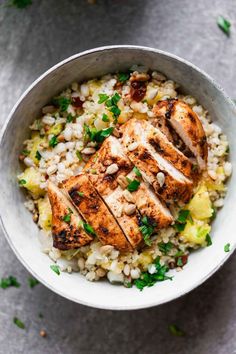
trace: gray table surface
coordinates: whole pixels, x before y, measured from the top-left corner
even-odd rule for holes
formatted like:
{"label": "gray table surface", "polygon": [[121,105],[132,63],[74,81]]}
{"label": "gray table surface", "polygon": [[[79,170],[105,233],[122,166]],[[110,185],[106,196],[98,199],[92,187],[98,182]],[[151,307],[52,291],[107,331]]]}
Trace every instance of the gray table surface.
{"label": "gray table surface", "polygon": [[[24,11],[13,8],[0,9],[0,115],[2,124],[14,103],[31,82],[48,68],[62,59],[85,49],[110,44],[135,44],[151,46],[165,50],[181,56],[191,61],[206,71],[218,81],[232,97],[236,97],[236,72],[235,68],[236,50],[236,5],[235,0],[102,0],[97,0],[97,5],[90,5],[84,0],[33,0],[33,5]],[[41,285],[31,290],[27,285],[28,273],[18,261],[9,247],[1,231],[0,244],[0,276],[15,275],[23,285],[18,289],[0,290],[0,353],[27,353],[44,354],[105,353],[212,354],[227,354],[236,353],[236,342],[235,338],[236,326],[236,279],[236,261],[234,256],[206,283],[191,293],[176,301],[158,307],[145,310],[126,312],[105,311],[84,307],[65,300]],[[217,28],[216,18],[220,13],[232,21],[231,35],[229,38]],[[186,336],[181,338],[170,335],[167,328],[170,323],[176,323],[186,332]],[[11,320],[16,315],[25,322],[26,329],[22,330],[15,326]],[[38,332],[44,328],[48,334],[47,338],[41,338]],[[45,316],[42,320],[38,316],[39,311]]]}

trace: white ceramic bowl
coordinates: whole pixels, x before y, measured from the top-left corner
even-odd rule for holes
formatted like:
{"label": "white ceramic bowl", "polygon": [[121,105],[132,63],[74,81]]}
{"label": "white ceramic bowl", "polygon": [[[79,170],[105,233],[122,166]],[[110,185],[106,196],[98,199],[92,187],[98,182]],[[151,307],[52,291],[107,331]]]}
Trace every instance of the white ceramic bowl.
{"label": "white ceramic bowl", "polygon": [[[228,184],[228,192],[223,209],[218,214],[211,233],[213,245],[207,248],[198,250],[191,255],[188,262],[183,271],[175,274],[173,281],[166,281],[146,289],[141,292],[134,287],[130,289],[119,286],[114,286],[106,282],[89,282],[82,276],[77,273],[72,274],[62,273],[58,277],[50,268],[52,262],[47,255],[41,253],[37,237],[38,227],[33,223],[31,214],[26,210],[23,204],[25,198],[16,181],[16,176],[20,170],[18,155],[22,147],[22,143],[27,137],[29,133],[28,127],[39,113],[41,108],[55,95],[64,89],[73,81],[89,79],[105,74],[128,69],[134,64],[142,64],[153,70],[161,71],[169,78],[179,83],[185,92],[194,96],[210,113],[213,119],[227,135],[230,143],[230,158],[234,165],[236,160],[236,141],[235,137],[236,129],[236,113],[235,106],[218,85],[207,75],[191,64],[177,57],[155,49],[135,46],[110,46],[87,51],[73,56],[61,62],[49,70],[34,82],[19,100],[9,115],[1,135],[0,156],[1,191],[0,206],[1,221],[7,240],[18,258],[31,273],[42,283],[55,292],[69,299],[82,304],[105,309],[138,309],[158,305],[179,297],[198,286],[210,276],[225,262],[236,246],[236,235],[235,226],[236,210],[235,206],[236,194],[236,173],[232,177]],[[231,243],[231,253],[225,253],[223,247],[227,243]]]}

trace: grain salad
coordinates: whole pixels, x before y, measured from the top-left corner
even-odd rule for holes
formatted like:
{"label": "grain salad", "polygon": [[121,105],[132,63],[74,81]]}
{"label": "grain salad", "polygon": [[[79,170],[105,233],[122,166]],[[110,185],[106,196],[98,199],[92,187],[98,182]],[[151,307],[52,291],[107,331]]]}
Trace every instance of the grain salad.
{"label": "grain salad", "polygon": [[[213,123],[207,111],[191,96],[182,94],[178,84],[167,78],[162,73],[139,66],[135,66],[126,72],[106,75],[100,78],[81,83],[75,82],[42,109],[42,116],[34,120],[30,128],[30,136],[25,142],[19,157],[24,171],[18,176],[19,185],[26,190],[26,208],[32,213],[34,222],[39,226],[38,235],[42,251],[50,257],[57,274],[61,272],[78,272],[91,281],[107,278],[112,284],[120,283],[129,288],[134,284],[140,289],[171,278],[168,274],[169,269],[182,270],[188,261],[190,253],[197,248],[210,246],[215,241],[211,237],[211,222],[216,216],[218,209],[223,206],[227,188],[226,181],[232,172],[232,164],[228,161],[229,147],[226,135],[222,131],[220,127]],[[82,184],[91,183],[94,193],[98,193],[102,208],[110,208],[115,219],[115,226],[129,244],[126,249],[103,241],[98,235],[96,228],[91,222],[87,222],[87,214],[79,209],[79,219],[75,219],[77,204],[69,192],[73,206],[67,208],[68,212],[63,214],[63,223],[71,228],[77,223],[83,229],[85,242],[69,249],[56,243],[52,233],[53,212],[52,199],[48,190],[50,185],[69,190],[68,181],[73,181],[74,176],[82,176],[81,173],[89,173]],[[107,164],[102,172],[105,180],[116,180],[125,203],[120,208],[112,202],[110,196],[105,194],[99,185],[96,165],[99,154],[105,144],[121,141],[132,167],[126,175],[120,174],[120,164],[113,161]],[[140,132],[151,126],[155,134],[170,139],[164,143],[173,151],[171,156],[158,157],[160,162],[170,171],[171,178],[163,169],[157,170],[154,182],[146,170],[145,162],[135,161],[140,144],[147,148],[147,144],[140,137],[130,139],[139,126]],[[168,123],[159,120],[162,114],[166,121],[170,119],[168,109],[175,106],[182,112],[186,109],[198,118],[204,132],[204,140],[196,146],[186,143],[180,134],[173,133]],[[163,228],[152,222],[150,217],[142,213],[141,204],[137,205],[135,198],[140,192],[151,189],[152,199],[156,193],[167,210],[165,216],[168,222],[163,222]],[[141,214],[138,225],[138,231],[142,238],[134,246],[127,236],[122,224],[123,216],[133,222],[136,213]],[[171,199],[167,189],[168,179],[178,180],[180,193],[183,184],[183,195]],[[171,166],[177,163],[173,158],[177,148],[184,160],[183,169],[189,164],[191,168],[188,176]],[[205,143],[205,160],[193,149],[203,149]],[[79,203],[86,195],[86,190],[81,190]],[[164,154],[160,146],[157,154]]]}

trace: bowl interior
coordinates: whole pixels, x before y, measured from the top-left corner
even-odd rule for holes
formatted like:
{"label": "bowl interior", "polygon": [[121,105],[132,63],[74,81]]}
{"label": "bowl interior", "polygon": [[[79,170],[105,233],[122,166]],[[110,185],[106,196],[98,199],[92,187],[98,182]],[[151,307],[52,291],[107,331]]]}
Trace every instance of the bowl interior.
{"label": "bowl interior", "polygon": [[230,157],[235,169],[236,149],[234,134],[236,130],[235,108],[222,91],[211,79],[189,64],[175,57],[153,49],[125,46],[102,48],[77,55],[59,64],[38,79],[23,96],[13,110],[3,132],[1,143],[0,158],[1,188],[0,210],[2,222],[8,240],[16,254],[29,271],[43,283],[51,289],[65,297],[77,302],[91,306],[110,309],[131,309],[147,307],[159,304],[178,297],[194,288],[206,279],[225,261],[229,254],[224,252],[224,245],[229,242],[233,251],[236,245],[233,215],[235,215],[236,185],[235,174],[228,183],[228,193],[225,200],[225,206],[218,214],[213,226],[211,234],[213,241],[212,246],[192,253],[188,263],[182,272],[174,273],[174,281],[166,281],[141,292],[135,288],[127,289],[122,286],[112,286],[107,282],[90,283],[85,278],[77,273],[71,274],[63,273],[59,276],[50,270],[51,261],[47,255],[41,253],[37,236],[38,228],[33,222],[31,214],[23,207],[24,196],[17,184],[16,175],[20,172],[20,168],[17,157],[22,147],[22,143],[28,136],[28,126],[40,113],[40,109],[55,95],[64,89],[72,82],[85,80],[109,73],[126,70],[134,64],[144,65],[153,70],[161,71],[169,78],[179,83],[183,91],[194,96],[210,113],[213,119],[222,129],[226,133],[230,143]]}

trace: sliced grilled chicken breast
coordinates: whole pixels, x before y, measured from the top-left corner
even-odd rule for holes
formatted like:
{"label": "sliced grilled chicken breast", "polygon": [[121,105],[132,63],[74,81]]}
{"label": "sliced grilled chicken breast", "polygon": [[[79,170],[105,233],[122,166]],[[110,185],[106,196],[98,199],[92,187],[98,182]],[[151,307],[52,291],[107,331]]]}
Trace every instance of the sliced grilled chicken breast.
{"label": "sliced grilled chicken breast", "polygon": [[200,121],[197,115],[186,103],[182,102],[177,99],[172,99],[158,102],[154,107],[153,111],[157,117],[164,117],[169,120],[170,123],[180,137],[193,154],[195,155],[199,165],[200,169],[205,169],[206,167],[208,151],[207,144],[206,136],[204,130]]}
{"label": "sliced grilled chicken breast", "polygon": [[117,138],[110,136],[103,143],[101,147],[98,151],[95,160],[93,157],[89,160],[84,169],[84,172],[88,174],[90,180],[113,214],[115,216],[118,223],[132,246],[135,247],[142,241],[142,235],[139,229],[138,218],[139,215],[137,211],[131,215],[124,214],[122,211],[127,204],[127,201],[123,195],[123,191],[119,184],[119,179],[123,176],[126,182],[125,176],[132,170],[133,165],[125,154],[122,146]]}
{"label": "sliced grilled chicken breast", "polygon": [[[143,128],[143,122],[131,118],[122,128],[123,132],[122,144],[125,146],[126,152],[131,161],[140,169],[145,180],[152,185],[156,193],[164,200],[170,202],[179,200],[186,202],[190,199],[193,189],[193,182],[186,177],[169,162],[161,156],[147,140],[147,133]],[[135,141],[137,144],[136,149],[130,148]]]}
{"label": "sliced grilled chicken breast", "polygon": [[[127,157],[124,152],[124,148],[116,138],[112,137],[107,139],[103,144],[96,157],[96,161],[92,158],[86,166],[84,171],[88,171],[90,177],[93,182],[96,189],[112,212],[127,238],[133,247],[137,247],[143,239],[142,235],[139,229],[140,225],[140,220],[142,216],[146,216],[156,224],[158,228],[163,228],[170,224],[173,220],[171,215],[168,210],[158,199],[152,191],[150,186],[144,183],[141,178],[138,178],[132,170],[134,166]],[[107,165],[104,169],[104,163],[110,160],[110,163],[115,161],[119,167],[119,171],[110,175],[107,174]],[[139,180],[140,184],[139,188],[135,191],[131,193],[127,189],[128,182],[126,177],[132,180],[135,179]],[[95,169],[100,171],[98,179],[94,174],[89,173]]]}
{"label": "sliced grilled chicken breast", "polygon": [[83,171],[88,174],[92,183],[99,187],[99,193],[102,195],[106,194],[113,190],[118,186],[117,177],[121,175],[126,175],[132,170],[133,166],[131,162],[127,157],[124,152],[123,148],[118,139],[110,135],[103,143],[101,147],[98,151],[95,156],[90,159],[87,163]]}
{"label": "sliced grilled chicken breast", "polygon": [[[135,207],[134,203],[128,202],[127,199],[127,193],[129,196],[128,200],[132,201],[132,195],[127,191],[122,190],[122,188],[118,186],[115,190],[108,194],[103,196],[106,203],[116,218],[117,221],[125,234],[131,245],[135,248],[142,242],[143,238],[139,228],[140,215],[138,211]],[[134,206],[134,211],[130,214],[129,208]]]}
{"label": "sliced grilled chicken breast", "polygon": [[197,166],[193,164],[191,160],[188,158],[168,140],[167,136],[158,129],[154,128],[149,122],[145,121],[141,121],[143,128],[147,134],[147,140],[154,148],[158,154],[162,156],[165,160],[169,161],[173,166],[187,177],[191,179],[196,179],[198,175],[197,170],[198,172]]}
{"label": "sliced grilled chicken breast", "polygon": [[87,244],[92,241],[93,237],[87,234],[84,230],[82,226],[82,219],[70,201],[66,197],[58,187],[51,182],[49,182],[48,187],[48,194],[52,210],[52,225],[53,247],[63,250],[67,250],[77,248]]}
{"label": "sliced grilled chicken breast", "polygon": [[92,227],[100,241],[104,244],[109,244],[120,250],[130,250],[132,249],[124,234],[110,211],[105,204],[90,181],[88,176],[84,174],[79,175],[71,178],[64,182],[64,187],[74,204],[81,214],[86,222]]}
{"label": "sliced grilled chicken breast", "polygon": [[[149,184],[143,181],[142,180],[139,187],[136,191],[132,192],[132,197],[137,208],[142,217],[145,216],[155,224],[157,230],[166,227],[172,223],[173,218],[170,212],[164,204],[159,200]],[[134,172],[131,172],[127,177],[131,179],[137,178]]]}

